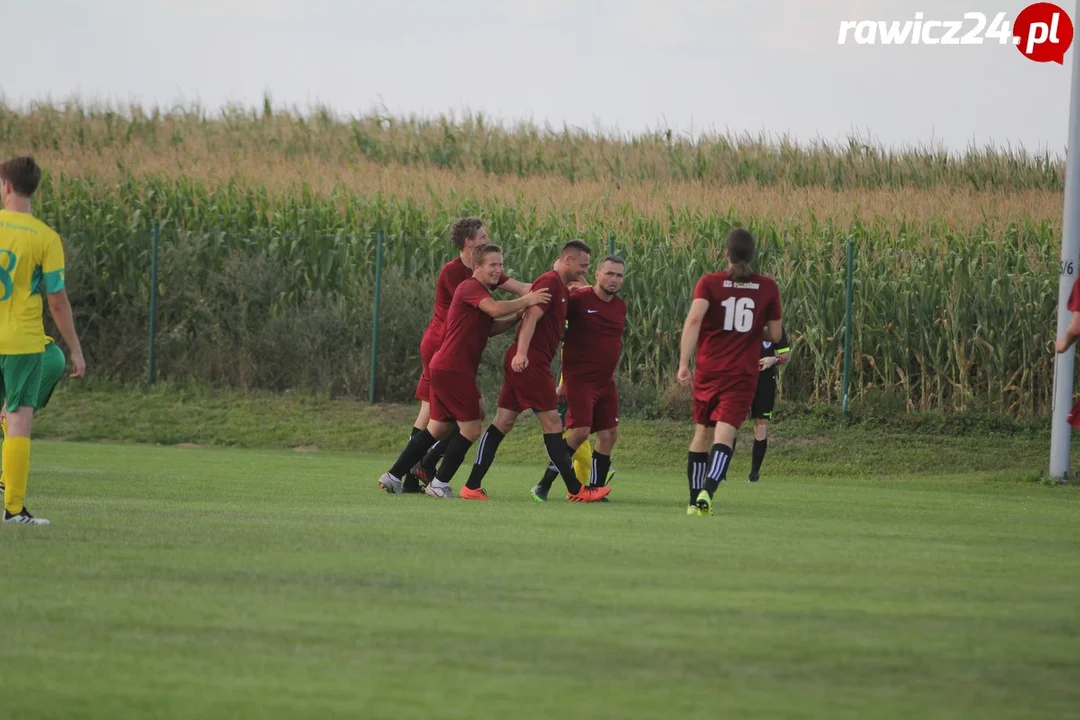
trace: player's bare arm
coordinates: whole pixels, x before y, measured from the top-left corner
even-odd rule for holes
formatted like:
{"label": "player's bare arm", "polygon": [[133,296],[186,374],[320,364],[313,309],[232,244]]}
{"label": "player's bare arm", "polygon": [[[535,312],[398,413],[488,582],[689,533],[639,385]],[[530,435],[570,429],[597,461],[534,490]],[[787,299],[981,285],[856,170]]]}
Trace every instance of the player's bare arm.
{"label": "player's bare arm", "polygon": [[523,297],[529,293],[531,289],[531,284],[527,284],[515,279],[510,279],[500,287],[500,288],[520,297]]}
{"label": "player's bare arm", "polygon": [[677,378],[679,383],[684,386],[689,386],[692,379],[692,374],[689,368],[689,361],[697,345],[703,319],[711,304],[706,300],[699,298],[693,300],[691,307],[684,324],[680,341],[680,358]]}
{"label": "player's bare arm", "polygon": [[493,323],[489,332],[489,337],[493,337],[503,333],[515,327],[523,315],[523,311],[519,311],[510,318],[506,318],[497,320]]}
{"label": "player's bare arm", "polygon": [[1080,313],[1074,312],[1070,323],[1066,329],[1064,336],[1056,340],[1055,345],[1056,352],[1060,354],[1066,352],[1080,337]]}
{"label": "player's bare arm", "polygon": [[782,319],[777,319],[768,321],[765,334],[767,339],[773,343],[777,343],[781,341],[782,337]]}
{"label": "player's bare arm", "polygon": [[550,292],[544,288],[539,290],[527,293],[526,295],[515,300],[499,301],[492,299],[485,299],[479,303],[478,308],[495,319],[518,312],[550,301]]}
{"label": "player's bare arm", "polygon": [[517,340],[517,352],[511,362],[512,369],[516,372],[522,372],[528,365],[528,350],[535,331],[536,325],[543,313],[539,307],[532,307],[525,313]]}
{"label": "player's bare arm", "polygon": [[71,377],[76,378],[83,377],[85,373],[85,362],[80,341],[75,329],[71,305],[65,289],[54,293],[49,293],[47,299],[51,315],[65,343],[69,349],[72,365]]}

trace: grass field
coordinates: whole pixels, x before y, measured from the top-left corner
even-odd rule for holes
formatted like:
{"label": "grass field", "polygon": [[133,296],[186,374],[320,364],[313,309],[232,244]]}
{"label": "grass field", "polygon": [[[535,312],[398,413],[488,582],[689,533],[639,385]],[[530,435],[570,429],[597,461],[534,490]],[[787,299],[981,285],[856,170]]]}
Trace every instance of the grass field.
{"label": "grass field", "polygon": [[[526,492],[540,471],[539,438],[531,422],[511,434],[488,479],[489,503],[383,496],[374,485],[390,453],[273,450],[302,440],[335,447],[342,428],[353,428],[355,448],[393,447],[406,411],[350,414],[346,404],[296,404],[283,416],[281,401],[209,403],[192,413],[190,403],[135,402],[116,394],[98,399],[139,438],[139,427],[171,426],[169,445],[36,441],[28,505],[54,522],[49,528],[0,527],[5,589],[0,598],[6,633],[0,652],[0,687],[7,717],[715,718],[1062,718],[1078,707],[1080,551],[1076,489],[1031,482],[1030,470],[1045,461],[1046,439],[1019,432],[936,435],[856,428],[812,431],[807,420],[780,421],[761,484],[745,483],[748,442],[739,452],[713,518],[686,517],[681,425],[628,422],[611,504],[532,503]],[[61,394],[41,417],[43,434],[70,432],[72,416],[101,436],[114,434],[107,422],[92,423],[85,395]],[[176,447],[183,438],[252,448]],[[316,415],[327,419],[304,436],[286,434]]]}

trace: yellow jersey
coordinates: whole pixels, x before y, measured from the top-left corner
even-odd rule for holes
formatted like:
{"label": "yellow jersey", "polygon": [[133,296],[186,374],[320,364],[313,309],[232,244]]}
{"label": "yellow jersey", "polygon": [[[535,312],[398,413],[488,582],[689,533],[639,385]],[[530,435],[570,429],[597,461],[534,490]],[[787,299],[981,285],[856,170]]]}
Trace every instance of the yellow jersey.
{"label": "yellow jersey", "polygon": [[64,251],[59,235],[43,222],[28,214],[0,210],[0,355],[30,354],[43,352],[46,345],[43,317],[43,293],[55,293],[64,289]]}

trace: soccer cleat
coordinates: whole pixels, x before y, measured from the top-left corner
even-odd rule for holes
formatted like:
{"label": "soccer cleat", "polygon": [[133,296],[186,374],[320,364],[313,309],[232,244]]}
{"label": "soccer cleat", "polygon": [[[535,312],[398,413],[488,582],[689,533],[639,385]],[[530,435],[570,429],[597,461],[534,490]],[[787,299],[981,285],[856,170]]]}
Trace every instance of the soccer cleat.
{"label": "soccer cleat", "polygon": [[382,475],[378,481],[379,487],[387,493],[390,494],[403,494],[403,484],[401,480],[394,477],[388,472]]}
{"label": "soccer cleat", "polygon": [[699,514],[709,516],[713,515],[712,504],[712,498],[706,490],[702,490],[698,495],[696,499],[696,505],[699,510]]}
{"label": "soccer cleat", "polygon": [[593,487],[583,486],[576,494],[567,493],[567,498],[570,502],[585,503],[599,502],[611,492],[611,487]]}
{"label": "soccer cleat", "polygon": [[702,513],[695,503],[690,505],[688,505],[686,514],[689,516],[698,516],[702,515]]}
{"label": "soccer cleat", "polygon": [[548,497],[549,489],[539,484],[532,488],[530,493],[532,498],[537,502],[546,502]]}
{"label": "soccer cleat", "polygon": [[437,487],[432,484],[428,484],[425,488],[424,492],[431,497],[443,499],[454,499],[454,494],[452,488],[448,485],[441,487]]}
{"label": "soccer cleat", "polygon": [[19,514],[12,514],[5,508],[2,522],[7,523],[26,524],[41,525],[49,525],[50,521],[43,518],[36,518],[29,513],[25,507]]}
{"label": "soccer cleat", "polygon": [[759,479],[759,475],[756,473],[751,473],[748,478],[748,482],[752,483],[756,483]]}
{"label": "soccer cleat", "polygon": [[489,500],[486,491],[482,488],[474,490],[466,486],[463,486],[459,494],[459,498],[467,500]]}
{"label": "soccer cleat", "polygon": [[422,465],[418,464],[412,468],[411,473],[414,477],[416,477],[420,484],[422,489],[429,485],[433,479],[421,466]]}

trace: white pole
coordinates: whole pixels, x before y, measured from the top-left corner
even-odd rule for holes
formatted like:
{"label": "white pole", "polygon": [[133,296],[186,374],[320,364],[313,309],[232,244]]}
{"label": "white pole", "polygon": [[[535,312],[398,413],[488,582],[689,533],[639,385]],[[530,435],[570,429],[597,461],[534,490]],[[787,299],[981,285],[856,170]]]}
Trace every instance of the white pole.
{"label": "white pole", "polygon": [[[1059,287],[1057,337],[1062,337],[1071,320],[1071,312],[1066,308],[1076,276],[1077,265],[1080,260],[1080,54],[1074,44],[1073,55],[1065,182],[1063,229]],[[1070,441],[1071,427],[1066,420],[1072,404],[1075,346],[1056,356],[1054,378],[1053,411],[1049,474],[1051,479],[1068,482],[1070,471]],[[1077,12],[1080,13],[1080,0],[1077,0]],[[1080,15],[1074,13],[1074,18],[1080,19]]]}

